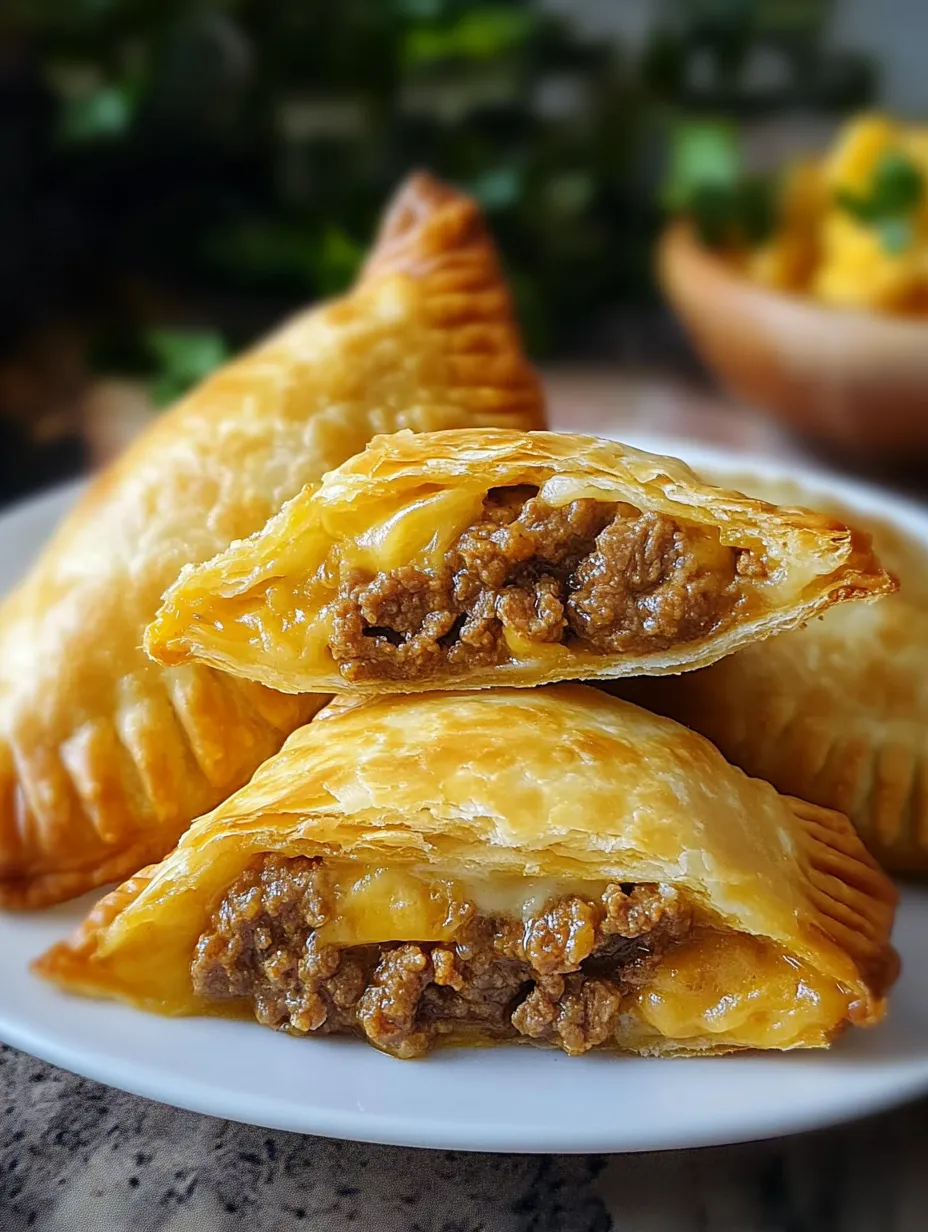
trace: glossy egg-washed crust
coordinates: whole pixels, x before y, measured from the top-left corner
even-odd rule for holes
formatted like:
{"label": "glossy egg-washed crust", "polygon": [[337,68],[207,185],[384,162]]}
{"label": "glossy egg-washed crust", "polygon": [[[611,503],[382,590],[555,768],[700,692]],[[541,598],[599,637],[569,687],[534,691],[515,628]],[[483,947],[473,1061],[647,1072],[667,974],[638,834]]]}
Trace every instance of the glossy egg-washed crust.
{"label": "glossy egg-washed crust", "polygon": [[143,631],[182,566],[209,558],[231,542],[260,528],[284,501],[359,450],[375,433],[481,424],[536,427],[544,422],[540,385],[523,356],[506,286],[476,204],[424,175],[416,175],[399,191],[359,283],[344,297],[300,315],[241,358],[221,369],[151,427],[115,465],[93,483],[20,586],[0,609],[0,906],[40,906],[127,875],[168,851],[190,820],[238,788],[319,705],[319,699],[285,697],[197,665],[161,670],[141,650]]}
{"label": "glossy egg-washed crust", "polygon": [[871,603],[842,606],[804,628],[740,653],[693,675],[658,681],[627,682],[622,694],[685,723],[711,738],[731,761],[784,791],[846,813],[879,861],[891,871],[928,873],[928,546],[886,518],[798,483],[745,474],[734,481],[751,493],[769,500],[801,502],[868,529],[883,563],[900,579],[900,591]]}
{"label": "glossy egg-washed crust", "polygon": [[[334,706],[294,734],[241,791],[194,824],[162,864],[145,870],[100,902],[73,937],[38,959],[36,971],[71,991],[116,998],[170,1015],[217,1012],[192,988],[190,966],[196,943],[230,884],[261,853],[347,858],[376,866],[412,866],[418,874],[467,879],[492,874],[672,884],[718,921],[718,926],[768,939],[849,991],[849,1019],[861,1025],[879,1020],[898,962],[889,944],[896,894],[843,816],[786,797],[728,765],[709,741],[671,722],[583,685],[558,685],[540,689],[425,694]],[[713,1050],[707,1038],[659,1043],[656,1049],[675,1053]]]}
{"label": "glossy egg-washed crust", "polygon": [[[184,569],[146,633],[146,650],[164,664],[201,662],[286,692],[334,691],[395,692],[429,688],[529,685],[579,677],[598,678],[677,672],[710,663],[742,646],[803,623],[842,600],[868,597],[892,590],[895,584],[872,554],[869,537],[825,516],[797,509],[784,509],[705,483],[682,462],[594,437],[490,428],[377,438],[365,450],[292,500],[259,532],[204,564]],[[344,680],[329,653],[307,652],[302,607],[311,616],[333,598],[339,560],[362,558],[376,569],[389,551],[389,567],[411,564],[432,568],[454,536],[478,518],[487,489],[525,484],[535,486],[550,505],[587,497],[626,504],[720,531],[722,544],[756,550],[769,564],[769,578],[754,590],[759,600],[705,635],[655,651],[595,654],[564,646],[531,648],[503,665],[455,668],[429,678]],[[371,536],[371,527],[388,526],[387,535]],[[410,531],[400,528],[401,515],[409,519]]]}

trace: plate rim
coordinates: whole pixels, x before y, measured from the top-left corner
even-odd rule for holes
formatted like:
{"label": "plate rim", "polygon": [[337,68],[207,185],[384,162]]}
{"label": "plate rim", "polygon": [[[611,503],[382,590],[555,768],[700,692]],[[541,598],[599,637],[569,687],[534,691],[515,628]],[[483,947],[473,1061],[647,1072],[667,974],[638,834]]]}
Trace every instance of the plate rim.
{"label": "plate rim", "polygon": [[[647,1131],[634,1143],[609,1139],[601,1132],[559,1139],[545,1128],[527,1136],[520,1126],[520,1140],[514,1140],[511,1129],[496,1127],[491,1118],[481,1125],[460,1125],[450,1119],[407,1118],[360,1111],[352,1113],[317,1107],[310,1119],[287,1113],[294,1106],[270,1097],[255,1102],[245,1116],[241,1099],[221,1088],[184,1083],[182,1088],[156,1084],[154,1074],[147,1078],[145,1067],[118,1064],[108,1070],[82,1058],[71,1060],[67,1047],[43,1040],[31,1047],[28,1032],[11,1031],[0,1018],[1,1041],[27,1055],[104,1086],[169,1107],[271,1130],[370,1144],[436,1150],[516,1154],[639,1154],[737,1145],[806,1133],[846,1124],[912,1103],[928,1095],[928,1065],[914,1082],[911,1075],[899,1074],[878,1089],[847,1100],[834,1100],[823,1107],[806,1105],[801,1112],[749,1126],[736,1114],[714,1122],[712,1130]],[[634,1058],[652,1066],[730,1064],[734,1058],[722,1056],[699,1058]],[[408,1063],[387,1059],[398,1065]]]}

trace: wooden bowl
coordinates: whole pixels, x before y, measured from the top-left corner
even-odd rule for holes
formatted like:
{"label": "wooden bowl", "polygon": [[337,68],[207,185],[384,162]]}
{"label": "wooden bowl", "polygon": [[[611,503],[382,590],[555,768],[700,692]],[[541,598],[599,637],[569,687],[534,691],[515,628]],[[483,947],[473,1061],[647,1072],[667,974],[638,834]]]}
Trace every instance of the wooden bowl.
{"label": "wooden bowl", "polygon": [[705,362],[736,397],[775,416],[796,432],[844,456],[877,465],[928,459],[928,321],[831,308],[802,297],[772,291],[747,279],[702,245],[686,223],[675,223],[662,235],[658,250],[659,278],[664,291]]}

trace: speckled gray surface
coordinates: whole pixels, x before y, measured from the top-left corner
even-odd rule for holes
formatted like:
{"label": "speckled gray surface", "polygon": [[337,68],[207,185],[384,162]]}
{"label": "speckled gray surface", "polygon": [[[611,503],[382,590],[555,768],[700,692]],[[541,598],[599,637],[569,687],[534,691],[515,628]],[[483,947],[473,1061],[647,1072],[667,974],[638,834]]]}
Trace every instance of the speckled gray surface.
{"label": "speckled gray surface", "polygon": [[76,1077],[4,1047],[0,1050],[0,1232],[266,1232],[303,1228],[331,1232],[610,1232],[924,1232],[928,1225],[928,1102],[857,1125],[803,1137],[730,1148],[635,1157],[485,1155],[369,1146],[275,1132],[199,1116],[145,1101]]}

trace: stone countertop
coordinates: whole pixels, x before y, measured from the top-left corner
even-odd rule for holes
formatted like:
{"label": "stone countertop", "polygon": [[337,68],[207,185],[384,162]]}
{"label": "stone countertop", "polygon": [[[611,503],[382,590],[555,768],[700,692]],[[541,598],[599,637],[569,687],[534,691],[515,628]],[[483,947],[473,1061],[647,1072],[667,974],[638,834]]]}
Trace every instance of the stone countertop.
{"label": "stone countertop", "polygon": [[[424,1151],[339,1142],[255,1128],[188,1113],[103,1087],[0,1046],[0,1232],[240,1232],[275,1232],[299,1228],[335,1232],[588,1232],[873,1232],[925,1232],[928,1226],[928,1101],[863,1122],[809,1135],[735,1147],[624,1157],[496,1155]],[[653,378],[563,370],[549,377],[553,425],[564,430],[678,434],[784,459],[800,456],[795,445],[767,422]]]}
{"label": "stone countertop", "polygon": [[4,1232],[278,1232],[301,1228],[329,1232],[648,1232],[924,1232],[928,1225],[928,1101],[851,1126],[791,1138],[741,1146],[635,1156],[539,1156],[427,1151],[341,1142],[261,1129],[193,1114],[137,1098],[76,1077],[7,1048],[0,1048],[0,1229]]}

